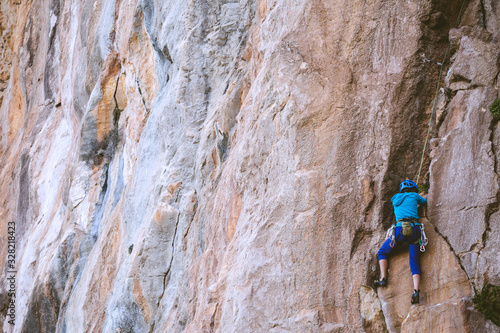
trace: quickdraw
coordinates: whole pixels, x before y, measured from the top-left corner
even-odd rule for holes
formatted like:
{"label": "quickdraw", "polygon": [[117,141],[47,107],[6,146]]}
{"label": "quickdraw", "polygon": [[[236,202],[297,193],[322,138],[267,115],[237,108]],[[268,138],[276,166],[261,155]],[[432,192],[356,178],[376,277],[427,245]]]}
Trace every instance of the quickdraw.
{"label": "quickdraw", "polygon": [[391,239],[391,243],[390,246],[392,249],[395,245],[395,229],[396,225],[394,223],[389,230],[388,228],[388,230],[386,234],[386,238],[387,238]]}
{"label": "quickdraw", "polygon": [[421,252],[425,252],[425,247],[428,243],[428,238],[426,236],[424,229],[424,225],[425,224],[421,223],[421,237],[419,241],[420,245],[420,250]]}

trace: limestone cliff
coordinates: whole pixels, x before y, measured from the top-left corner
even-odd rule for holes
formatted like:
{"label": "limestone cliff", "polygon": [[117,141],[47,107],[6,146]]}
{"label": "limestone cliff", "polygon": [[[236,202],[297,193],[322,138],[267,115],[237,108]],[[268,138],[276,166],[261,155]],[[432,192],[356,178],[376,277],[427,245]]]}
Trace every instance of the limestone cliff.
{"label": "limestone cliff", "polygon": [[[3,332],[416,332],[500,332],[499,328],[476,310],[470,298],[486,283],[500,285],[500,232],[499,189],[500,128],[487,108],[499,96],[500,48],[500,3],[496,0],[187,0],[7,0],[0,5],[0,147],[1,261],[0,314]],[[394,218],[390,199],[401,179],[416,178],[430,118],[432,139],[426,149],[421,180],[430,184],[426,225],[430,243],[423,257],[422,293],[420,305],[410,305],[411,277],[405,251],[390,259],[389,287],[372,290],[373,279],[378,276],[376,252]],[[8,316],[8,221],[15,222],[16,317],[13,325]],[[442,59],[451,44],[432,120],[432,102]]]}

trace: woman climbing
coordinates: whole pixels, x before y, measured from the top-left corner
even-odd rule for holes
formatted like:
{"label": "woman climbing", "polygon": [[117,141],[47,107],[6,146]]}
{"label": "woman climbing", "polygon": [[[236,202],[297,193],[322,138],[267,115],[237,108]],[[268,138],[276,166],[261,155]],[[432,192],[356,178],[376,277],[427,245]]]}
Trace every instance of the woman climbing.
{"label": "woman climbing", "polygon": [[393,204],[396,218],[397,224],[391,228],[390,236],[384,243],[378,252],[378,256],[381,275],[380,279],[375,281],[375,285],[382,287],[387,286],[387,268],[388,266],[387,255],[397,247],[405,244],[409,244],[410,266],[413,278],[414,290],[411,300],[412,304],[419,303],[419,289],[421,269],[420,268],[419,245],[422,235],[422,230],[419,222],[418,205],[423,205],[427,203],[427,199],[418,195],[418,186],[411,180],[405,180],[399,186],[400,193],[395,194],[391,200]]}

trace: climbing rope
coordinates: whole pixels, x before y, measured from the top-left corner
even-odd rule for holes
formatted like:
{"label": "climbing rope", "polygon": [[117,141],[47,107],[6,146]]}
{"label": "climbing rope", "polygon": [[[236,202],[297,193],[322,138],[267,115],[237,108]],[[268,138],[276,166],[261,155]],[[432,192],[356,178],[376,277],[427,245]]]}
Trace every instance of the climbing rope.
{"label": "climbing rope", "polygon": [[[442,74],[444,65],[448,55],[451,45],[451,43],[448,43],[448,46],[442,61],[441,60],[440,67],[439,76],[436,88],[435,96],[434,96],[432,109],[428,127],[427,134],[423,150],[419,169],[417,179],[417,185],[419,184],[419,180],[424,159],[426,146],[428,142],[432,121],[434,115],[437,98],[439,91]],[[463,0],[461,8],[454,27],[456,30],[460,21],[466,0]]]}

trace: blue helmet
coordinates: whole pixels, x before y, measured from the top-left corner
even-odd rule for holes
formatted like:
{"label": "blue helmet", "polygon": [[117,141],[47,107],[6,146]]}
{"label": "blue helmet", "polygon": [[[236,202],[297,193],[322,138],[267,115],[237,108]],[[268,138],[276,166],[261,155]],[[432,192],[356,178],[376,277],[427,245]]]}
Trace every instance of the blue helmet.
{"label": "blue helmet", "polygon": [[399,186],[400,193],[403,189],[407,188],[411,188],[413,187],[417,189],[418,192],[418,187],[416,183],[414,181],[410,180],[406,179],[408,180],[403,181]]}

